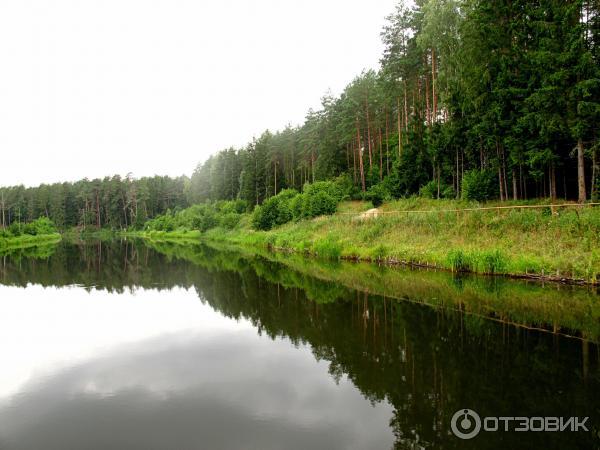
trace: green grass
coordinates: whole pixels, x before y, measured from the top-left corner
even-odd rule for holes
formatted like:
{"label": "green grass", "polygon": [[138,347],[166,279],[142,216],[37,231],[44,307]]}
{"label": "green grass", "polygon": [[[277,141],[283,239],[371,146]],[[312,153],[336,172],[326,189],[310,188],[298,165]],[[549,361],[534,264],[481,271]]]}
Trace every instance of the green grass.
{"label": "green grass", "polygon": [[[376,218],[359,220],[358,215],[372,205],[365,202],[346,202],[341,204],[337,214],[286,224],[268,231],[253,231],[245,219],[234,230],[212,229],[202,234],[202,239],[252,246],[271,247],[305,253],[329,259],[349,259],[422,265],[455,271],[526,276],[540,276],[582,280],[593,283],[600,281],[600,208],[570,208],[558,209],[555,215],[549,208],[482,211],[447,212],[443,210],[477,207],[481,205],[462,201],[413,198],[385,203],[380,209],[384,211],[423,211],[427,212],[383,214]],[[179,239],[177,232],[171,232],[161,236],[148,236],[154,239]],[[501,206],[543,203],[544,199],[533,202],[503,202]]]}
{"label": "green grass", "polygon": [[53,234],[34,235],[23,235],[16,237],[0,237],[0,253],[6,252],[14,250],[40,246],[53,245],[61,241],[61,235],[57,233],[51,233]]}

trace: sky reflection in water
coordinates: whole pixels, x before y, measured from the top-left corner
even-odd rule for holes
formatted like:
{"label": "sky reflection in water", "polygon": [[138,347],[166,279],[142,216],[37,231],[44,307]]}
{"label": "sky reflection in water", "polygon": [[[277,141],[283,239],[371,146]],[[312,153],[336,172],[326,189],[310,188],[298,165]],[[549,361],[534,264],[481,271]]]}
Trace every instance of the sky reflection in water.
{"label": "sky reflection in water", "polygon": [[388,448],[394,443],[389,421],[393,411],[387,401],[371,405],[345,376],[337,383],[328,373],[328,362],[317,361],[308,347],[296,348],[288,339],[261,337],[248,321],[225,318],[200,301],[194,289],[176,288],[161,292],[143,289],[119,294],[79,288],[43,288],[30,284],[26,289],[0,286],[0,355],[3,369],[0,375],[0,447],[30,449],[103,448]]}

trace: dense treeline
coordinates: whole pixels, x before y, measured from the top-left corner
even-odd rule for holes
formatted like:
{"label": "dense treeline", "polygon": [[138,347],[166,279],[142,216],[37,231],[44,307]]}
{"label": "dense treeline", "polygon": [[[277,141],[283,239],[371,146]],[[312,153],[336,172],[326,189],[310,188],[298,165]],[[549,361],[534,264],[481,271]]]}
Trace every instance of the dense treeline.
{"label": "dense treeline", "polygon": [[30,222],[43,217],[51,219],[54,224],[60,228],[79,227],[83,229],[90,227],[95,228],[118,228],[141,227],[147,219],[166,212],[171,209],[183,208],[187,206],[185,191],[189,185],[188,177],[171,178],[164,176],[147,177],[139,179],[115,177],[90,180],[85,179],[74,183],[66,183],[44,184],[37,187],[27,188],[23,186],[0,188],[0,227],[5,228],[25,222]]}
{"label": "dense treeline", "polygon": [[60,228],[73,227],[141,228],[147,219],[197,203],[221,200],[242,200],[251,208],[287,189],[303,192],[305,184],[342,177],[351,181],[350,197],[373,199],[419,195],[436,198],[499,199],[524,199],[541,197],[597,200],[600,196],[600,167],[598,162],[600,110],[600,0],[417,0],[411,9],[400,3],[381,32],[385,47],[379,70],[362,72],[344,90],[339,97],[324,96],[321,110],[308,112],[304,124],[274,133],[267,131],[240,150],[232,148],[217,153],[196,168],[191,178],[155,177],[138,179],[116,177],[26,188],[21,186],[0,189],[0,228],[46,216]]}
{"label": "dense treeline", "polygon": [[349,174],[359,194],[376,185],[396,198],[419,193],[437,198],[465,196],[474,199],[522,199],[540,197],[585,199],[598,198],[598,125],[600,118],[600,4],[597,0],[543,1],[503,0],[417,0],[413,9],[400,4],[381,32],[385,48],[379,71],[365,71],[347,86],[339,97],[324,96],[321,110],[309,112],[303,125],[274,133],[267,131],[243,148],[222,150],[197,167],[191,179],[190,200],[194,201],[241,199],[255,205],[289,187],[300,191],[305,183]]}

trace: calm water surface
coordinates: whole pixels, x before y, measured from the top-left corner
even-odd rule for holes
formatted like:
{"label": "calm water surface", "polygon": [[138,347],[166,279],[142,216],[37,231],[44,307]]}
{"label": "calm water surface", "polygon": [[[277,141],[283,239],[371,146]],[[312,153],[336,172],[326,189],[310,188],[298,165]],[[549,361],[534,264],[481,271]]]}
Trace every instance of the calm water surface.
{"label": "calm water surface", "polygon": [[[420,304],[418,297],[393,300],[307,276],[273,261],[203,249],[187,260],[137,243],[60,244],[59,248],[0,256],[0,449],[255,449],[516,448],[599,448],[600,382],[597,347],[582,331],[570,330],[573,338],[526,327]],[[450,419],[456,410],[469,407],[483,416],[589,416],[589,433],[484,433],[466,442],[450,433]],[[584,308],[592,319],[599,308],[597,294],[589,293]]]}

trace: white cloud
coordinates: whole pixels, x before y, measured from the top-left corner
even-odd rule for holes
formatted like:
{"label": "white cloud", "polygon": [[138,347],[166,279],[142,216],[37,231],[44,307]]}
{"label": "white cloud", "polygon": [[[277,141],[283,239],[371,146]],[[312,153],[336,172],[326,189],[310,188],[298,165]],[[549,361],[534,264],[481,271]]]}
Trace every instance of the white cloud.
{"label": "white cloud", "polygon": [[200,302],[195,291],[178,288],[167,291],[139,289],[134,293],[125,292],[118,295],[99,290],[85,291],[79,287],[65,288],[46,288],[36,285],[29,285],[27,289],[14,287],[0,286],[0,355],[3,369],[0,373],[0,402],[17,392],[23,384],[42,374],[51,373],[127,344],[135,343],[156,337],[193,332],[198,335],[210,335],[220,332],[234,333],[252,330],[251,324],[244,320],[238,322],[221,316],[213,311],[209,306]]}

